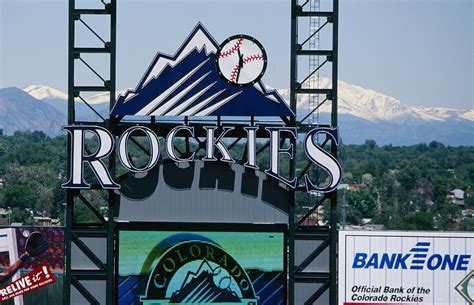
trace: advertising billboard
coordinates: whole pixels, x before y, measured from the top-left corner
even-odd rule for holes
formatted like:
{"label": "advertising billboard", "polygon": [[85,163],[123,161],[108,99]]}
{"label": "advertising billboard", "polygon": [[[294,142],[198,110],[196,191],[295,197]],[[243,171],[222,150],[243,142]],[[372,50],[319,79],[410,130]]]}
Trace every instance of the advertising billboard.
{"label": "advertising billboard", "polygon": [[0,229],[0,304],[5,305],[38,305],[59,304],[63,303],[64,250],[64,229],[57,227],[18,227],[16,228],[6,228]]}
{"label": "advertising billboard", "polygon": [[344,305],[369,304],[415,304],[458,305],[474,304],[474,264],[473,260],[474,248],[474,233],[458,232],[454,233],[426,232],[379,232],[357,231],[341,231],[339,237],[339,304]]}
{"label": "advertising billboard", "polygon": [[219,231],[211,231],[209,227],[186,225],[192,229],[183,231],[176,227],[157,224],[152,226],[125,227],[119,230],[118,279],[118,304],[134,304],[138,305],[191,303],[200,304],[244,304],[249,305],[272,304],[287,304],[286,299],[287,278],[286,273],[286,239],[284,231],[285,226],[255,226],[223,225],[212,228],[219,228]]}

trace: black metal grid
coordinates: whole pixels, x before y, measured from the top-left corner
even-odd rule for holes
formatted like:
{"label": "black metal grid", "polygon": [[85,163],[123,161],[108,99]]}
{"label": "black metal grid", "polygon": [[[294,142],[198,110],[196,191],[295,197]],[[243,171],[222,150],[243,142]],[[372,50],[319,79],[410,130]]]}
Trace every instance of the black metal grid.
{"label": "black metal grid", "polygon": [[[296,112],[296,104],[300,96],[316,94],[325,95],[325,98],[300,121],[292,121],[291,126],[298,126],[300,131],[308,130],[316,126],[325,126],[319,122],[308,124],[307,120],[322,104],[331,103],[330,127],[338,127],[337,114],[338,46],[338,0],[329,0],[325,2],[332,2],[332,11],[309,10],[309,0],[303,1],[291,0],[291,50],[290,87],[290,105],[292,110]],[[337,305],[337,191],[325,194],[302,215],[297,215],[295,204],[290,208],[289,231],[289,277],[290,281],[289,296],[290,305],[295,304],[295,291],[299,284],[321,284],[303,304],[307,305],[316,303],[321,304],[318,300],[329,290],[329,305]],[[326,50],[317,50],[305,49],[304,45],[318,32],[322,36],[321,30],[329,24],[332,24],[332,49]],[[325,64],[331,64],[332,88],[304,88],[307,80]],[[305,225],[305,221],[326,201],[330,201],[330,218],[327,226]],[[298,74],[298,59],[306,56],[318,56],[323,58],[322,63],[312,71],[309,71],[307,76],[301,79]],[[298,36],[298,27],[301,21],[312,17],[318,17],[323,19],[319,28],[300,40]],[[304,272],[309,265],[329,247],[329,272]],[[309,241],[307,240],[321,241],[304,260],[297,265],[295,261],[295,255],[298,250],[297,241]],[[329,145],[331,155],[337,158],[337,145],[330,139],[325,139],[321,146]],[[300,178],[307,172],[311,165],[309,164],[299,173]],[[297,188],[294,192],[305,191],[304,188]],[[294,163],[291,172],[295,173]]]}

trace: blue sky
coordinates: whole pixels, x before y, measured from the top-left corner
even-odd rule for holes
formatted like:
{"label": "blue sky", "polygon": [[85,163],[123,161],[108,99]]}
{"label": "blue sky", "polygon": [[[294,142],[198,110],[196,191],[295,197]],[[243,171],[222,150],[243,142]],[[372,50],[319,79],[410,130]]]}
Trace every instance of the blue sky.
{"label": "blue sky", "polygon": [[[341,80],[393,96],[410,105],[451,107],[456,108],[474,108],[474,1],[468,0],[340,0],[340,54],[339,75]],[[197,22],[201,21],[219,42],[236,33],[245,33],[257,37],[266,47],[270,62],[264,79],[267,84],[277,88],[289,87],[289,0],[205,0],[201,1],[183,0],[119,0],[117,72],[117,87],[121,89],[135,86],[157,50],[173,54]],[[43,84],[67,91],[67,0],[0,0],[0,87],[16,86],[23,87],[32,84]],[[82,29],[77,35],[87,44],[98,44],[98,40]],[[97,66],[99,71],[106,71],[106,56],[89,60]],[[94,16],[87,20],[96,26],[107,37],[107,32]],[[83,0],[78,2],[96,5],[100,0]],[[77,65],[81,75],[89,72]]]}

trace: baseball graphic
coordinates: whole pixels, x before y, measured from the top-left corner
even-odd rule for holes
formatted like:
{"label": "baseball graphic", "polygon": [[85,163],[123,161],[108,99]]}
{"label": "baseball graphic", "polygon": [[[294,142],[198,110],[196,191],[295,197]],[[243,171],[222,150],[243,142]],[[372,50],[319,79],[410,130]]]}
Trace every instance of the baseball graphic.
{"label": "baseball graphic", "polygon": [[252,85],[261,79],[265,71],[267,63],[267,58],[266,53],[261,43],[251,36],[245,35],[237,35],[227,38],[220,46],[216,58],[216,64],[219,74],[230,84],[238,86]]}
{"label": "baseball graphic", "polygon": [[472,299],[474,299],[474,275],[469,281],[467,289],[468,291],[468,296]]}

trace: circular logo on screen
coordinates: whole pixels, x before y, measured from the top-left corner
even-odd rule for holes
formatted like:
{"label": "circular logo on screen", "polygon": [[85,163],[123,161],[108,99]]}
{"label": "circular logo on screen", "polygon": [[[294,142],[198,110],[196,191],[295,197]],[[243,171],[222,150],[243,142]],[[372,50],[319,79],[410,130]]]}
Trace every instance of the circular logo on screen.
{"label": "circular logo on screen", "polygon": [[28,238],[30,235],[30,231],[26,229],[22,232],[22,235],[26,238]]}
{"label": "circular logo on screen", "polygon": [[227,253],[220,247],[213,242],[200,240],[191,240],[177,243],[166,250],[160,257],[152,272],[148,276],[146,292],[140,299],[143,305],[160,304],[182,304],[186,303],[201,304],[237,304],[256,305],[258,301],[252,283],[245,270]]}
{"label": "circular logo on screen", "polygon": [[242,87],[243,86],[252,85],[260,80],[265,72],[267,64],[267,55],[261,43],[251,36],[241,34],[232,36],[225,40],[219,47],[216,58],[216,64],[219,75],[230,84]]}

